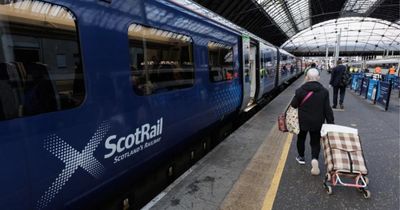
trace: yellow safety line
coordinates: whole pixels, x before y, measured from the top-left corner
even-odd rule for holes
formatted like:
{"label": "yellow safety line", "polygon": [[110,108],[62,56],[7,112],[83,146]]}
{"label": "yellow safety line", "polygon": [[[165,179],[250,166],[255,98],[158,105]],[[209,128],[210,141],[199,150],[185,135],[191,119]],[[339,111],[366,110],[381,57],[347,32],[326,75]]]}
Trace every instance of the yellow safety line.
{"label": "yellow safety line", "polygon": [[283,170],[285,165],[289,150],[292,138],[293,138],[293,134],[289,133],[286,140],[279,162],[277,167],[272,181],[269,189],[264,200],[262,210],[271,210],[273,206],[274,201],[279,185]]}

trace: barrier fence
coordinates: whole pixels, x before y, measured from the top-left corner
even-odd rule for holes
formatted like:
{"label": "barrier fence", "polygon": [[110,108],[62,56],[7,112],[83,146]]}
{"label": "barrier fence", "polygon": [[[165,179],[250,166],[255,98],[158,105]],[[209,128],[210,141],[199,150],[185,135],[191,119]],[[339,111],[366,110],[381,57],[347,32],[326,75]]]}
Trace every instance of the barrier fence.
{"label": "barrier fence", "polygon": [[372,78],[372,76],[366,76],[360,73],[352,74],[351,84],[350,85],[350,89],[372,103],[383,107],[386,112],[389,106],[390,98],[392,90],[398,89],[399,93],[400,98],[400,86],[399,77],[394,75],[384,75],[381,80],[377,80]]}

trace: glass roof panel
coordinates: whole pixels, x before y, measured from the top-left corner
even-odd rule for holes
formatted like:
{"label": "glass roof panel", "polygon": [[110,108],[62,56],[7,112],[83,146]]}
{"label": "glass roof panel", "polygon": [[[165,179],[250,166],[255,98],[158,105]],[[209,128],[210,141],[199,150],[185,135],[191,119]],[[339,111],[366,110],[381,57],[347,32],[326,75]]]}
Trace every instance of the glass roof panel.
{"label": "glass roof panel", "polygon": [[257,0],[261,7],[265,8],[264,9],[267,13],[273,20],[282,30],[289,37],[291,37],[296,34],[295,30],[294,30],[290,20],[285,10],[285,2],[280,0]]}
{"label": "glass roof panel", "polygon": [[299,0],[297,1],[287,1],[287,5],[293,19],[299,30],[300,31],[309,27],[310,27],[310,14],[309,1],[307,0]]}
{"label": "glass roof panel", "polygon": [[340,51],[378,51],[389,50],[400,51],[400,25],[398,24],[382,20],[372,18],[352,17],[343,18],[335,19],[320,23],[297,34],[287,41],[280,47],[292,52],[325,52],[327,46],[332,52],[336,45],[338,38],[338,34],[340,34]]}
{"label": "glass roof panel", "polygon": [[365,13],[379,0],[348,0],[345,5],[343,11],[348,12],[360,13],[361,14]]}

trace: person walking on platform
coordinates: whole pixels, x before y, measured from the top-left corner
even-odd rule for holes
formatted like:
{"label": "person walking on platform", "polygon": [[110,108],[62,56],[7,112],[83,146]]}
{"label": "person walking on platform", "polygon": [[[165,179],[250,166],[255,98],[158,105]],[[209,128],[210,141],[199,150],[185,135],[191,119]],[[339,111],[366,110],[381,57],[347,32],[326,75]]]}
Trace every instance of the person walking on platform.
{"label": "person walking on platform", "polygon": [[339,104],[341,109],[345,109],[343,104],[345,95],[346,87],[348,85],[348,81],[350,76],[345,65],[343,65],[341,60],[338,60],[337,63],[338,65],[332,69],[332,71],[331,78],[329,83],[333,88],[333,104],[332,108],[336,109],[337,107],[337,101],[338,93],[340,90],[340,95]]}
{"label": "person walking on platform", "polygon": [[306,75],[308,70],[312,68],[316,68],[316,63],[312,62],[314,63],[309,64],[311,65],[307,67],[304,72],[305,72],[305,76]]}
{"label": "person walking on platform", "polygon": [[298,114],[300,131],[297,137],[297,147],[298,155],[296,159],[298,163],[304,165],[305,163],[304,153],[305,149],[305,142],[307,133],[310,133],[310,144],[312,152],[312,159],[311,164],[312,166],[311,175],[319,175],[320,171],[318,165],[318,161],[320,150],[320,132],[322,125],[325,121],[330,124],[334,124],[334,117],[333,112],[330,106],[329,96],[329,92],[318,82],[320,78],[319,72],[316,68],[312,68],[307,71],[305,79],[306,83],[296,90],[294,98],[291,102],[291,106],[294,108],[298,108]]}

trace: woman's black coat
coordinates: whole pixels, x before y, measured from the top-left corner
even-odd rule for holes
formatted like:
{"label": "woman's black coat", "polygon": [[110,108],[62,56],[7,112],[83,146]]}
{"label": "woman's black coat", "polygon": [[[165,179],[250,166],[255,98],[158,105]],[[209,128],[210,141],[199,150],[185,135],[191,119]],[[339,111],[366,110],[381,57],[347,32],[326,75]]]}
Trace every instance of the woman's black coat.
{"label": "woman's black coat", "polygon": [[[310,82],[307,82],[297,89],[294,97],[291,103],[291,106],[298,109],[300,130],[307,131],[319,131],[325,121],[330,124],[334,124],[334,117],[333,112],[330,106],[329,93],[327,89],[322,86],[319,82],[314,81]],[[303,105],[299,107],[302,101],[310,90],[314,92]]]}

